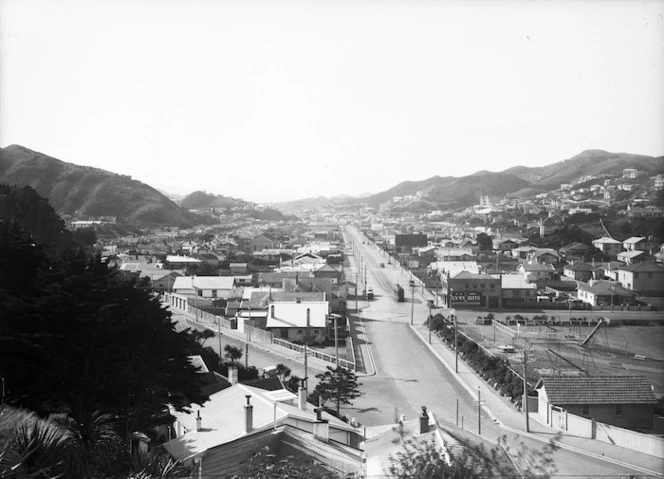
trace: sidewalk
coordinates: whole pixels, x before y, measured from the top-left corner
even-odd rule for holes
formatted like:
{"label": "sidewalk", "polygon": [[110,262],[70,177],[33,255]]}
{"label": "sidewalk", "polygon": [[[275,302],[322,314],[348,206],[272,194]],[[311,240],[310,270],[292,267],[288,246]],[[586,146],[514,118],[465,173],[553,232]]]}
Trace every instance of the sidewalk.
{"label": "sidewalk", "polygon": [[[459,359],[459,373],[454,373],[455,354],[436,335],[432,335],[432,345],[428,344],[428,328],[426,324],[417,324],[412,327],[422,341],[440,360],[457,380],[473,397],[480,386],[484,404],[483,409],[502,429],[544,442],[548,442],[557,431],[535,421],[536,413],[529,414],[529,433],[525,432],[525,418],[524,414],[516,410],[513,404],[503,397],[490,385],[478,376],[466,363]],[[559,445],[564,448],[619,465],[654,476],[663,476],[664,466],[664,460],[656,457],[596,440],[565,434],[560,439]]]}
{"label": "sidewalk", "polygon": [[[282,358],[303,364],[304,360],[303,353],[285,348],[275,344],[258,341],[254,338],[249,342],[250,348],[255,348]],[[212,322],[201,319],[197,320],[193,314],[181,310],[171,309],[174,319],[180,317],[184,319],[192,325],[211,330],[217,334],[218,332],[218,325]],[[309,367],[320,372],[325,372],[328,366],[334,366],[334,364],[324,361],[314,357],[308,357],[308,364]],[[247,340],[246,334],[233,329],[225,328],[221,328],[221,335],[229,337],[246,344]]]}

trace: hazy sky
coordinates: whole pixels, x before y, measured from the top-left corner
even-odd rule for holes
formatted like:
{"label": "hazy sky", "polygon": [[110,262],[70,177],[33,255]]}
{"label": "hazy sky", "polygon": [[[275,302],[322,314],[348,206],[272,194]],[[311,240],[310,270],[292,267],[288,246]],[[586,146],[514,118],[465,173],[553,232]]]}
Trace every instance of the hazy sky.
{"label": "hazy sky", "polygon": [[517,165],[542,165],[568,158],[588,148],[659,156],[664,154],[664,1],[511,2],[393,1],[272,1],[154,0],[56,1],[0,0],[0,146],[19,144],[69,162],[108,169],[174,192],[201,190],[257,201],[267,201],[381,191],[405,180],[420,180],[436,175],[462,176],[483,169],[498,171]]}

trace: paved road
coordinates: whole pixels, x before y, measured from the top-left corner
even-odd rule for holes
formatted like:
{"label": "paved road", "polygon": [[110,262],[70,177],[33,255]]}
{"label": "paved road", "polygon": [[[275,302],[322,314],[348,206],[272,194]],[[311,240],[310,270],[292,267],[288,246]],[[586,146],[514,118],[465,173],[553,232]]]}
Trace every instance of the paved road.
{"label": "paved road", "polygon": [[[362,381],[364,394],[347,412],[366,425],[389,424],[402,414],[411,419],[419,412],[421,406],[425,405],[443,419],[456,421],[458,399],[459,424],[476,433],[480,422],[482,435],[492,440],[516,430],[502,422],[498,424],[483,410],[479,419],[476,404],[477,396],[466,389],[431,350],[411,325],[411,313],[414,321],[426,337],[427,330],[421,327],[428,314],[426,300],[431,296],[418,287],[413,290],[407,287],[410,276],[397,265],[388,265],[384,253],[371,244],[364,244],[358,231],[353,227],[345,229],[347,245],[354,239],[354,251],[350,258],[354,266],[360,257],[361,264],[367,265],[367,285],[374,289],[376,297],[359,315],[359,328],[366,336],[368,344],[361,347],[368,370]],[[556,477],[619,477],[630,474],[643,474],[640,470],[566,449],[560,449],[555,457],[559,472]],[[397,282],[406,288],[406,302],[398,303],[393,299],[392,286]],[[526,420],[510,405],[505,405],[501,413],[510,417],[512,425]],[[521,434],[518,440],[538,450],[543,445],[539,437]],[[386,263],[385,269],[379,266],[380,261]],[[485,398],[490,391],[484,390]]]}

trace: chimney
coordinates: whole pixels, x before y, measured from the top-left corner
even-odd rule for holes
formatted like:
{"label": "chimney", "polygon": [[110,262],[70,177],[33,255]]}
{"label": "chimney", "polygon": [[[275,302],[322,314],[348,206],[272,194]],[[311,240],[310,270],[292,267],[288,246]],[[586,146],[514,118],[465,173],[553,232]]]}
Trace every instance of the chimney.
{"label": "chimney", "polygon": [[253,407],[250,402],[251,395],[246,395],[247,403],[244,407],[245,413],[245,433],[250,433],[253,429]]}
{"label": "chimney", "polygon": [[429,417],[428,415],[426,406],[422,406],[422,412],[419,418],[419,434],[423,434],[429,431]]}
{"label": "chimney", "polygon": [[322,419],[322,414],[323,408],[315,408],[314,410],[316,413],[316,419],[313,425],[313,430],[314,438],[327,443],[329,440],[329,424],[327,420]]}
{"label": "chimney", "polygon": [[238,371],[237,367],[232,366],[228,368],[228,379],[231,385],[234,385],[238,383]]}
{"label": "chimney", "polygon": [[301,385],[298,389],[298,409],[303,410],[303,411],[307,409],[307,404],[306,391]]}
{"label": "chimney", "polygon": [[197,412],[196,423],[196,431],[199,432],[202,430],[202,419],[200,415],[200,408]]}

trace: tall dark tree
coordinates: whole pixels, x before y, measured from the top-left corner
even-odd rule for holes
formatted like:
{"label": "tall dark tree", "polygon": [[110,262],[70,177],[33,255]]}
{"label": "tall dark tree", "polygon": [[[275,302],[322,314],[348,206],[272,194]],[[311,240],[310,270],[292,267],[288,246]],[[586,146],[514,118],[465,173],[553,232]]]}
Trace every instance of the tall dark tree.
{"label": "tall dark tree", "polygon": [[4,319],[1,325],[2,336],[15,346],[0,353],[0,365],[10,400],[42,413],[64,412],[80,423],[97,409],[123,418],[125,439],[133,431],[146,429],[165,421],[167,403],[180,410],[192,402],[202,402],[197,375],[187,356],[198,346],[187,332],[176,333],[169,313],[161,307],[157,299],[121,280],[99,260],[87,263],[80,259],[71,263],[71,269],[62,273],[59,282],[47,286],[42,295],[33,298],[33,305]]}
{"label": "tall dark tree", "polygon": [[0,221],[0,318],[0,371],[4,384],[6,402],[25,407],[41,414],[64,413],[81,425],[97,411],[122,419],[122,432],[125,440],[132,431],[145,431],[168,420],[167,404],[181,410],[192,402],[202,402],[207,398],[200,394],[200,379],[187,357],[200,347],[187,332],[176,332],[170,315],[150,293],[135,288],[98,259],[91,260],[85,251],[74,247],[51,249],[38,243],[15,224]]}
{"label": "tall dark tree", "polygon": [[357,377],[353,370],[344,368],[340,366],[335,368],[328,366],[325,373],[316,374],[316,378],[320,380],[307,400],[317,405],[319,398],[324,402],[331,400],[335,403],[337,415],[339,417],[341,404],[352,405],[351,401],[361,395],[359,388],[360,384],[357,381]]}
{"label": "tall dark tree", "polygon": [[477,233],[476,240],[479,246],[480,250],[485,251],[491,251],[493,248],[493,237],[485,233]]}

